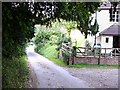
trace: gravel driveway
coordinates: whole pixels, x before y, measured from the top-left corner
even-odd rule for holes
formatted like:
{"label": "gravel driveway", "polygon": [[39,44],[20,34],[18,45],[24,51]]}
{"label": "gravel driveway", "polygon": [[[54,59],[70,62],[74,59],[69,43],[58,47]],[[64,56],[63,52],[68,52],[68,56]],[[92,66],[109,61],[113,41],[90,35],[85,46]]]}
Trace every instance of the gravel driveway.
{"label": "gravel driveway", "polygon": [[72,74],[71,75],[76,77],[82,80],[84,80],[89,83],[90,87],[93,88],[118,88],[118,69],[96,69],[90,68],[92,69],[86,68],[64,68],[68,71],[70,71],[68,72]]}

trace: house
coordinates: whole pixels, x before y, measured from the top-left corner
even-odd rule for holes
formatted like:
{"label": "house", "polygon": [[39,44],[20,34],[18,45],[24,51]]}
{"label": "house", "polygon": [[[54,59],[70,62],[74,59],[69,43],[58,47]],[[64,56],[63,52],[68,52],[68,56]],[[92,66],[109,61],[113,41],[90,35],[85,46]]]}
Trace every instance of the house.
{"label": "house", "polygon": [[[120,16],[120,4],[117,5],[116,12],[114,12],[114,9],[111,5],[110,2],[104,2],[101,6],[97,12],[97,21],[99,25],[99,33],[96,34],[96,44],[100,45],[102,49],[103,48],[120,48],[120,22],[119,24]],[[113,50],[111,49],[107,49],[107,50],[106,52],[109,53]],[[110,9],[112,12],[111,17],[110,16]],[[105,53],[105,51],[105,50],[100,51],[103,53]],[[111,8],[111,6],[112,7],[112,11]],[[93,38],[95,38],[94,36]]]}
{"label": "house", "polygon": [[106,48],[120,48],[119,42],[120,40],[120,30],[119,32],[120,28],[120,25],[116,24],[114,24],[112,25],[108,28],[101,32],[100,33],[100,34],[97,39],[97,43],[101,44],[101,47]]}
{"label": "house", "polygon": [[120,24],[118,22],[120,19],[120,3],[118,6],[117,4],[116,12],[113,11],[114,8],[112,8],[112,12],[111,17],[110,19],[110,12],[111,6],[110,2],[104,2],[101,6],[97,12],[97,21],[99,25],[99,33],[97,33],[96,38],[97,36],[96,43],[97,44],[101,44],[101,47],[104,48],[120,48],[119,44],[120,42],[119,43],[120,37],[119,37],[120,35]]}
{"label": "house", "polygon": [[[98,9],[98,11],[94,14],[91,16],[95,18],[93,18],[93,23],[92,21],[93,25],[96,18],[99,26],[99,30],[97,31],[99,31],[96,35],[97,38],[95,40],[95,36],[88,35],[88,38],[87,39],[90,43],[93,48],[94,45],[96,40],[96,44],[100,44],[99,45],[101,44],[101,48],[118,48],[118,43],[117,45],[119,36],[118,30],[120,33],[119,29],[120,31],[118,24],[119,26],[120,22],[119,24],[118,22],[120,18],[120,4],[117,5],[116,12],[113,11],[114,9],[110,2],[109,1],[105,1]],[[83,37],[85,36],[83,35],[82,37],[82,34],[78,35],[82,38],[79,39],[83,38],[81,41],[82,41],[82,43],[81,47],[84,47],[85,39]],[[112,6],[112,10],[111,19],[110,16],[110,12]],[[77,35],[75,34],[74,33],[74,38],[78,39],[77,38]],[[116,34],[113,33],[117,32],[116,33]],[[72,31],[71,33],[73,33]],[[84,42],[83,40],[84,39]],[[109,43],[106,43],[107,42]]]}
{"label": "house", "polygon": [[[120,48],[120,30],[119,32],[120,28],[120,25],[116,24],[111,25],[110,27],[99,33],[99,36],[97,38],[97,42],[100,46],[101,45],[102,48]],[[113,49],[107,49],[107,53],[110,53],[112,50]],[[102,50],[102,54],[103,53],[106,51]]]}

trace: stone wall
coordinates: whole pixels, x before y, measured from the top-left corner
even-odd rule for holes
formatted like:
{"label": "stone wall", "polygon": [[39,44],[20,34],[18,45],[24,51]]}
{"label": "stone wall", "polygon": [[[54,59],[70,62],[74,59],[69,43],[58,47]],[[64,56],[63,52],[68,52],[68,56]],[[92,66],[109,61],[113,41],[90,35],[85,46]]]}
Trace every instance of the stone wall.
{"label": "stone wall", "polygon": [[[98,64],[98,61],[99,57],[97,56],[93,57],[95,56],[78,56],[80,57],[76,56],[78,57],[69,57],[69,64],[72,64],[74,59],[74,64]],[[114,57],[101,57],[100,60],[100,64],[114,65],[118,65],[120,62],[120,57],[116,57],[112,56]],[[62,61],[63,59],[61,52],[60,54],[59,52],[59,57]]]}
{"label": "stone wall", "polygon": [[[89,56],[82,56],[80,57],[74,57],[74,64],[98,64],[98,61],[99,57]],[[104,58],[106,57],[101,57],[100,60],[100,64],[114,65],[118,65],[120,60],[120,58],[110,57],[108,57]],[[69,61],[71,65],[72,59],[69,60]]]}

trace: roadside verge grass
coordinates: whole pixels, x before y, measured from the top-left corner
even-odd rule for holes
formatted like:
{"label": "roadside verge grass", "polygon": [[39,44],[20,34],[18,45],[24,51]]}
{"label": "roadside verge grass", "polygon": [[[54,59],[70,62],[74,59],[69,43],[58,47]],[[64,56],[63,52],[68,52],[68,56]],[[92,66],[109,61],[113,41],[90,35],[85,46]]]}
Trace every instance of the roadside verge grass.
{"label": "roadside verge grass", "polygon": [[29,71],[27,63],[27,59],[26,55],[24,55],[20,57],[13,57],[11,61],[9,58],[3,58],[2,67],[2,88],[24,88],[27,80],[28,79]]}
{"label": "roadside verge grass", "polygon": [[44,56],[52,61],[56,64],[61,65],[59,66],[64,66],[65,68],[66,65],[62,60],[58,59],[57,55],[58,57],[58,51],[56,49],[55,51],[56,45],[51,45],[53,46],[49,45],[48,45],[44,47],[39,50],[39,54],[43,55]]}
{"label": "roadside verge grass", "polygon": [[120,68],[120,65],[99,65],[87,64],[76,64],[72,65],[69,65],[70,68],[106,68],[104,69],[109,68]]}

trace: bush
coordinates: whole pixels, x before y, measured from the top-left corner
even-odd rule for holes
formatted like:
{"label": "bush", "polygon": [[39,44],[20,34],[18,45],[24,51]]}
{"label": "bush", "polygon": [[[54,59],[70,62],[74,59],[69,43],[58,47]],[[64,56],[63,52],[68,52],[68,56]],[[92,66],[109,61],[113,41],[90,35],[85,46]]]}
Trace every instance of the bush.
{"label": "bush", "polygon": [[62,56],[65,63],[67,63],[68,60],[70,55],[69,54],[69,53],[65,51],[60,51],[62,52]]}
{"label": "bush", "polygon": [[39,28],[36,28],[36,30],[35,37],[33,39],[36,46],[35,50],[38,52],[39,52],[39,49],[46,45],[48,43],[52,45],[56,44],[58,37],[60,34],[60,32],[58,31],[52,31],[50,27],[49,30],[45,27],[43,26],[39,26]]}
{"label": "bush", "polygon": [[56,50],[60,51],[59,50],[61,49],[62,45],[62,43],[66,43],[71,42],[71,41],[70,37],[67,37],[63,34],[62,33],[60,37],[59,35],[59,37],[56,44],[57,44],[57,46]]}

